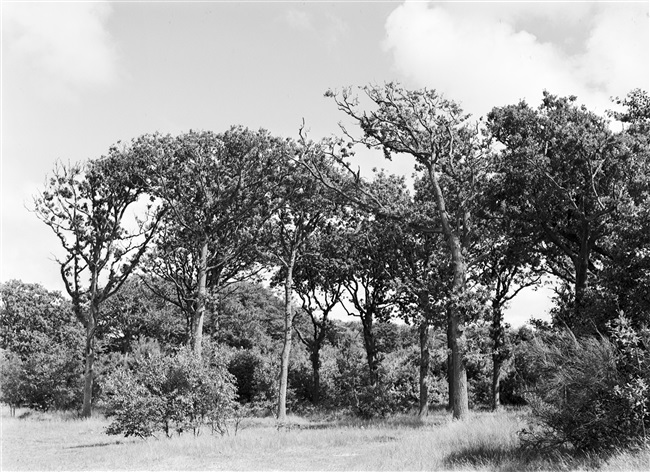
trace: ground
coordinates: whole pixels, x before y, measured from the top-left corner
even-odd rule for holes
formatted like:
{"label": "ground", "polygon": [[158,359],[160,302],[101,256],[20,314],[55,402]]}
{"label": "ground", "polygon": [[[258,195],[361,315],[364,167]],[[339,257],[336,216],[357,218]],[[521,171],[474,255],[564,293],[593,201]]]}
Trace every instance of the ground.
{"label": "ground", "polygon": [[105,429],[109,421],[100,416],[87,420],[78,419],[72,414],[35,413],[19,409],[15,417],[9,417],[9,408],[2,408],[2,456],[0,470],[352,470],[502,470],[507,471],[530,470],[650,470],[650,451],[619,454],[606,460],[590,457],[577,458],[561,453],[521,453],[517,433],[525,424],[525,411],[503,411],[496,413],[476,413],[466,422],[453,422],[445,411],[433,413],[423,422],[406,415],[383,420],[363,421],[352,419],[308,419],[290,416],[290,426],[278,428],[272,418],[244,420],[238,432],[213,436],[206,431],[198,437],[187,434],[169,439],[164,437],[145,440],[105,435]]}

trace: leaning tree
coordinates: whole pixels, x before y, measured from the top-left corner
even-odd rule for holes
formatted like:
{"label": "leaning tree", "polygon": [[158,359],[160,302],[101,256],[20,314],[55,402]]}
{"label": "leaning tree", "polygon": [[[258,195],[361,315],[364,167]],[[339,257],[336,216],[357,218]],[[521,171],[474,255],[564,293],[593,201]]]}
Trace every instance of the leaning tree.
{"label": "leaning tree", "polygon": [[467,272],[466,253],[475,236],[475,211],[480,190],[479,184],[485,173],[486,148],[476,125],[472,124],[457,103],[446,99],[434,90],[407,90],[393,83],[382,86],[367,86],[362,88],[362,97],[356,96],[348,87],[337,93],[328,90],[326,95],[333,98],[339,109],[351,118],[360,127],[363,134],[359,139],[344,131],[354,142],[383,151],[386,158],[407,154],[415,158],[417,170],[422,171],[430,185],[440,225],[439,230],[444,237],[452,268],[451,296],[448,306],[448,336],[452,368],[453,416],[457,419],[467,418],[468,412],[467,377],[465,363],[464,322],[472,314],[466,302],[472,297],[466,286]]}

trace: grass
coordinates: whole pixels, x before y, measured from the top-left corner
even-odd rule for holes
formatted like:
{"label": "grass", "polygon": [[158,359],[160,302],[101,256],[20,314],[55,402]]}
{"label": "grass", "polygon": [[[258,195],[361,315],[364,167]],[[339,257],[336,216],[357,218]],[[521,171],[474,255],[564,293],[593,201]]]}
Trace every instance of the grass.
{"label": "grass", "polygon": [[179,437],[143,440],[105,435],[104,430],[109,422],[102,417],[80,420],[71,415],[17,412],[16,418],[10,418],[8,408],[2,411],[2,455],[1,470],[488,470],[518,471],[529,470],[650,470],[650,451],[638,453],[620,453],[606,460],[595,457],[576,457],[560,452],[546,455],[520,451],[517,433],[524,425],[525,412],[505,411],[497,413],[476,413],[466,422],[453,422],[445,411],[433,413],[422,423],[412,416],[398,416],[379,421],[365,421],[349,419],[310,421],[304,418],[289,417],[290,427],[278,428],[272,418],[246,420],[237,436],[185,435]]}

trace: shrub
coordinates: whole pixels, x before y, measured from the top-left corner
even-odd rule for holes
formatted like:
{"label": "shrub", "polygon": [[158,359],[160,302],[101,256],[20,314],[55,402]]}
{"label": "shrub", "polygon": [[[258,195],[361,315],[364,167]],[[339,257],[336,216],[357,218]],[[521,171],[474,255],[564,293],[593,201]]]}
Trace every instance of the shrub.
{"label": "shrub", "polygon": [[377,380],[375,384],[370,384],[368,376],[368,369],[360,355],[339,360],[339,372],[337,378],[338,390],[338,402],[340,406],[347,406],[358,416],[364,419],[370,419],[408,411],[417,405],[419,398],[419,375],[417,363],[418,352],[416,348],[409,348],[395,351],[384,355],[377,373]]}
{"label": "shrub", "polygon": [[228,373],[220,352],[207,344],[204,349],[204,357],[199,360],[189,348],[183,348],[173,354],[164,354],[150,346],[145,349],[138,349],[122,368],[108,376],[104,386],[107,399],[107,416],[115,418],[107,429],[107,434],[121,434],[146,438],[161,430],[169,437],[175,432],[179,434],[190,430],[196,435],[200,433],[203,425],[209,424],[213,432],[226,433],[227,423],[234,410],[235,385],[233,377]]}
{"label": "shrub", "polygon": [[48,291],[38,284],[28,284],[14,280],[0,285],[0,347],[4,350],[0,375],[2,390],[0,399],[13,407],[24,406],[40,410],[73,409],[81,403],[83,364],[82,348],[84,337],[83,328],[74,315],[69,302],[64,299],[60,293]]}
{"label": "shrub", "polygon": [[80,352],[68,346],[57,344],[46,338],[42,338],[37,348],[35,342],[33,352],[28,356],[24,356],[8,351],[4,352],[0,374],[0,383],[1,387],[0,400],[12,406],[23,406],[44,411],[55,409],[70,410],[81,404],[83,365]]}
{"label": "shrub", "polygon": [[9,351],[2,350],[0,365],[0,400],[10,406],[12,417],[15,413],[15,409],[23,403],[25,396],[24,387],[26,386],[21,377],[23,369],[22,361],[18,355]]}
{"label": "shrub", "polygon": [[554,335],[545,342],[540,340],[531,343],[531,359],[536,365],[535,369],[540,373],[540,380],[534,385],[533,394],[528,397],[536,423],[524,433],[524,442],[537,448],[541,446],[571,446],[581,451],[611,451],[617,448],[623,448],[647,441],[646,431],[650,428],[650,400],[647,387],[650,383],[650,355],[646,348],[650,335],[646,330],[640,333],[635,332],[623,317],[610,324],[611,339],[587,337],[578,340],[569,331]]}

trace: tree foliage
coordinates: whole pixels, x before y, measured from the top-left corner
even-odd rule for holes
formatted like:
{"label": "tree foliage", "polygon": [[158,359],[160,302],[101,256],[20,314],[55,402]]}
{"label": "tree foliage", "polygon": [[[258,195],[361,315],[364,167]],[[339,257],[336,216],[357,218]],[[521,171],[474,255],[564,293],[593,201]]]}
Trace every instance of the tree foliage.
{"label": "tree foliage", "polygon": [[48,291],[38,284],[29,284],[13,280],[0,285],[0,294],[2,301],[0,308],[0,346],[3,358],[0,373],[1,399],[12,407],[25,406],[41,410],[78,408],[81,398],[82,376],[81,362],[82,358],[83,328],[74,315],[71,305],[60,293]]}

